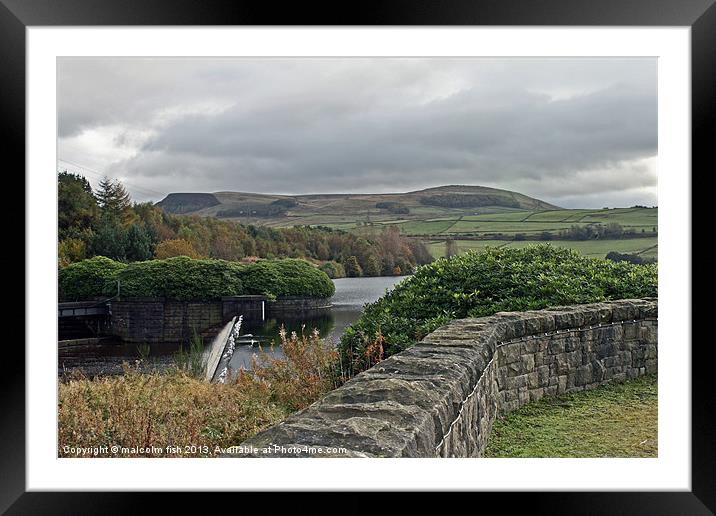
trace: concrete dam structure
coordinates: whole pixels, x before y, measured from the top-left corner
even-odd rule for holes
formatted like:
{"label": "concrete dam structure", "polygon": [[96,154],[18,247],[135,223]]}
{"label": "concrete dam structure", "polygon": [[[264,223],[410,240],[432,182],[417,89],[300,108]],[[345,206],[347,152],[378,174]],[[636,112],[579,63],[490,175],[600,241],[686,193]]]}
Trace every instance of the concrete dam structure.
{"label": "concrete dam structure", "polygon": [[241,444],[234,456],[307,457],[480,457],[486,446],[494,419],[542,397],[574,392],[657,372],[658,320],[657,299],[649,298],[560,307],[540,311],[504,312],[487,317],[455,320],[428,335],[414,346],[383,361],[358,375],[307,408]]}

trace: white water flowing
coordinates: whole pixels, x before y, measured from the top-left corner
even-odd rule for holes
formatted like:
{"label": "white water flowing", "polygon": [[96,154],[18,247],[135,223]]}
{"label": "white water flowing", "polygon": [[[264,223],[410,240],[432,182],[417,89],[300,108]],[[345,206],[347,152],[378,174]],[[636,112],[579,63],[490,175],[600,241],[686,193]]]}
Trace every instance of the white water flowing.
{"label": "white water flowing", "polygon": [[212,342],[209,348],[205,372],[205,381],[209,382],[218,381],[222,383],[226,375],[226,367],[220,368],[221,363],[227,364],[233,354],[235,347],[235,333],[237,336],[240,329],[243,316],[239,316],[238,321],[235,316],[226,324]]}

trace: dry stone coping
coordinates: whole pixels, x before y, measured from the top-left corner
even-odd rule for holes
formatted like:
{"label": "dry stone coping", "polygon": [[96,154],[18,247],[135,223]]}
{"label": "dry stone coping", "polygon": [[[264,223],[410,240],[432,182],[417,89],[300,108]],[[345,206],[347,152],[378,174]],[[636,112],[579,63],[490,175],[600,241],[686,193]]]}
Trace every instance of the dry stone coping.
{"label": "dry stone coping", "polygon": [[[589,388],[608,381],[632,377],[654,370],[656,363],[656,326],[658,303],[656,297],[576,305],[521,312],[502,312],[486,317],[455,320],[435,330],[412,347],[390,357],[358,375],[310,406],[239,445],[244,452],[232,456],[306,457],[433,457],[437,454],[479,456],[487,441],[492,422],[498,411],[508,411],[539,397]],[[644,325],[643,331],[625,331],[635,324]]]}

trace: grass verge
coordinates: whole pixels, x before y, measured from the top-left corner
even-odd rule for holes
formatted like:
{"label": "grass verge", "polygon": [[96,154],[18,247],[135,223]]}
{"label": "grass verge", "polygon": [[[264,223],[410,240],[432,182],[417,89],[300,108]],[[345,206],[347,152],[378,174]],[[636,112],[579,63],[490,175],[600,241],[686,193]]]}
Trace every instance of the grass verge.
{"label": "grass verge", "polygon": [[591,390],[579,392],[553,398],[545,398],[527,405],[495,421],[484,457],[520,457],[524,458],[553,457],[593,458],[598,457],[657,457],[657,376],[649,375],[618,384],[610,384]]}

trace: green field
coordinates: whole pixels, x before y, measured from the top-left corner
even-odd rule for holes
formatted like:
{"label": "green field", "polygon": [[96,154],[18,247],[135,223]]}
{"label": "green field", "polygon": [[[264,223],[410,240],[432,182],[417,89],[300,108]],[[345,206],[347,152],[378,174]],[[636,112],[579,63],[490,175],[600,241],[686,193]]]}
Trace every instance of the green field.
{"label": "green field", "polygon": [[[459,254],[471,250],[481,250],[487,247],[521,247],[543,243],[573,249],[586,256],[603,258],[611,251],[627,254],[636,254],[645,258],[658,258],[658,208],[617,208],[613,209],[585,209],[534,211],[516,211],[417,221],[400,222],[396,223],[406,235],[421,236],[435,258],[445,255],[445,238],[449,237],[455,240]],[[625,230],[633,230],[639,237],[616,239],[566,240],[551,238],[574,225],[604,224],[617,223]],[[377,228],[382,227],[382,223],[376,223],[371,226]],[[519,234],[526,236],[526,240],[519,240]],[[544,236],[545,231],[551,234]]]}
{"label": "green field", "polygon": [[[603,258],[611,251],[627,254],[637,254],[645,258],[658,258],[658,246],[657,237],[640,238],[611,240],[567,241],[524,241],[502,240],[455,240],[459,254],[472,250],[480,251],[488,247],[499,247],[522,248],[530,245],[545,244],[573,249],[586,256]],[[426,243],[431,254],[437,258],[445,255],[445,241],[433,241]]]}
{"label": "green field", "polygon": [[[385,221],[374,215],[368,220],[356,220],[348,215],[316,215],[300,218],[304,222],[323,225],[371,237],[387,226],[398,227],[404,235],[420,237],[426,244],[432,255],[437,258],[445,255],[445,238],[449,237],[455,240],[459,254],[473,249],[479,251],[488,247],[510,247],[517,248],[543,243],[573,249],[586,256],[603,258],[611,251],[627,254],[635,254],[645,258],[658,259],[658,208],[571,209],[534,211],[505,209],[491,213],[463,214],[436,216],[434,209],[429,208],[422,219],[393,218]],[[616,223],[626,230],[632,230],[641,236],[637,238],[578,240],[545,239],[542,233],[549,232],[553,237],[574,225],[605,224]],[[524,234],[526,240],[514,240],[520,234]]]}
{"label": "green field", "polygon": [[539,233],[545,231],[557,232],[563,229],[568,229],[572,223],[564,222],[541,222],[519,221],[504,221],[482,220],[459,220],[449,229],[448,233],[466,233],[477,234],[500,233],[506,234],[525,233]]}
{"label": "green field", "polygon": [[[437,235],[445,235],[496,236],[503,235],[511,237],[519,233],[530,235],[546,232],[557,234],[561,230],[569,229],[573,225],[580,225],[617,223],[625,229],[640,233],[656,234],[658,223],[658,208],[619,208],[615,209],[587,210],[583,209],[539,211],[512,211],[484,214],[467,214],[460,216],[396,222],[405,234],[426,236]],[[374,221],[375,226],[384,223],[380,221]]]}
{"label": "green field", "polygon": [[534,222],[566,222],[573,223],[577,222],[586,215],[594,212],[603,211],[601,210],[573,209],[571,210],[557,210],[537,212],[532,213],[525,219]]}
{"label": "green field", "polygon": [[528,458],[560,457],[583,458],[610,457],[658,457],[658,415],[657,376],[646,376],[618,384],[609,384],[595,389],[552,398],[545,398],[527,405],[494,422],[484,457],[515,457]]}
{"label": "green field", "polygon": [[400,224],[401,232],[408,235],[425,234],[439,234],[448,230],[455,224],[455,220],[434,220],[430,221],[412,221]]}

